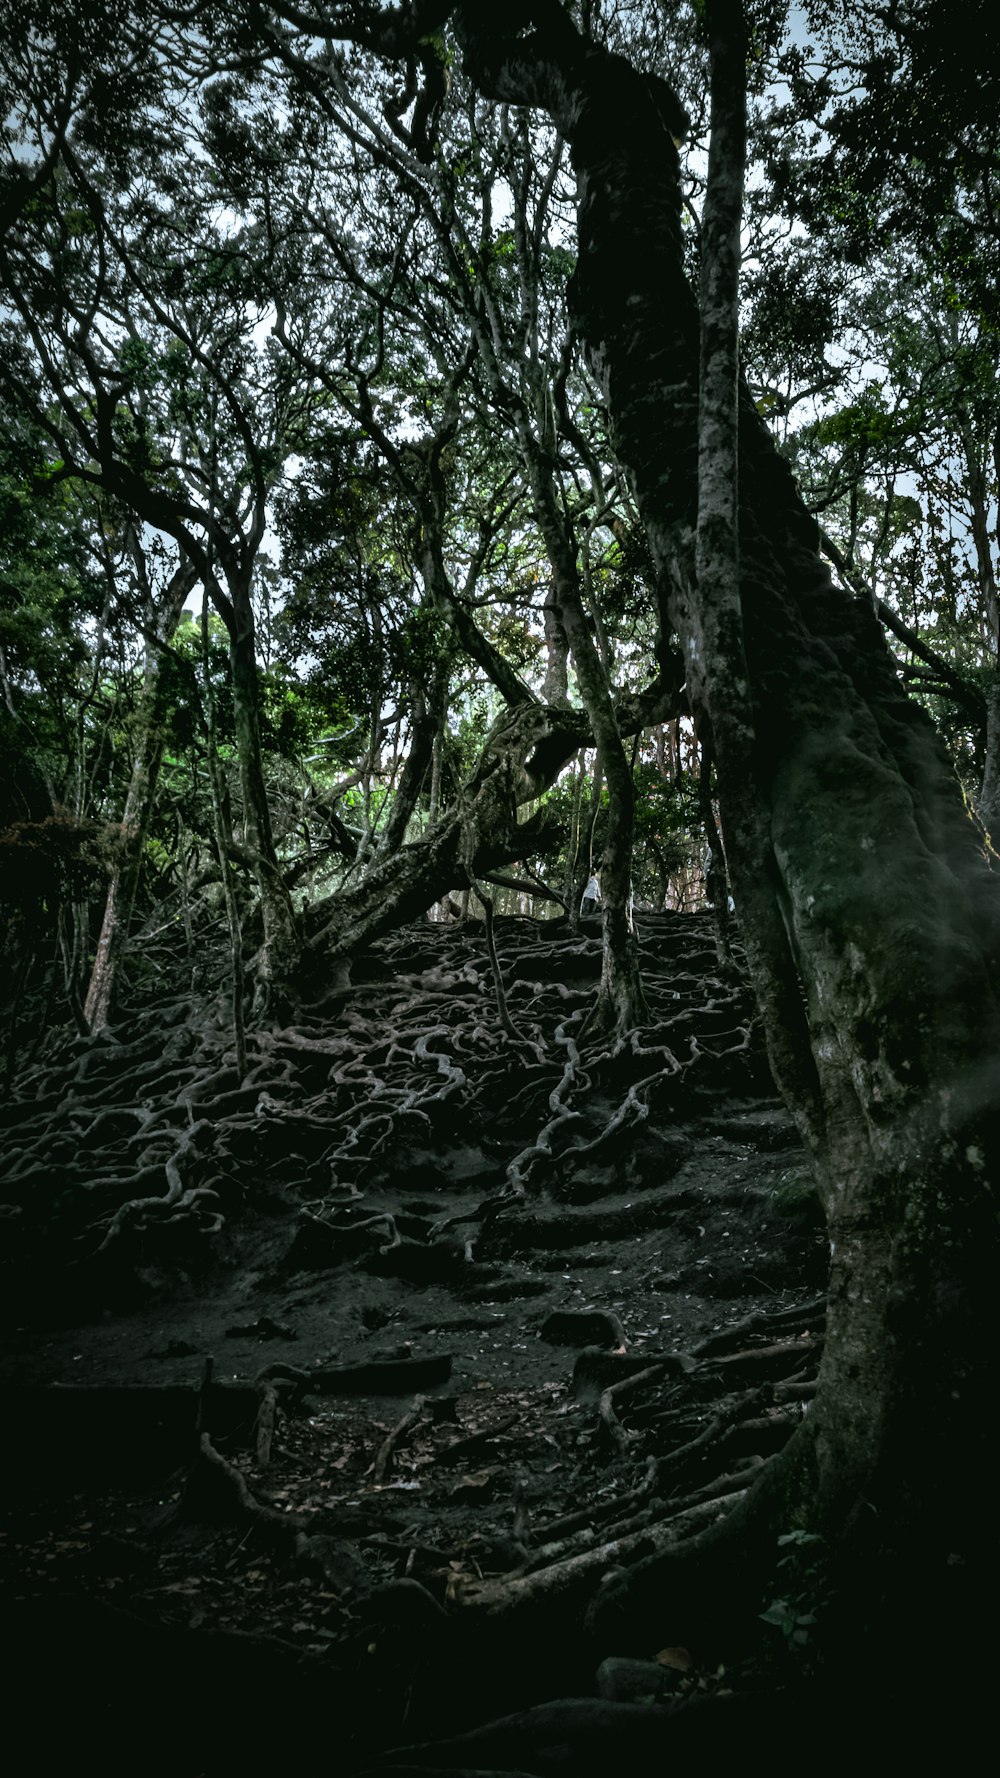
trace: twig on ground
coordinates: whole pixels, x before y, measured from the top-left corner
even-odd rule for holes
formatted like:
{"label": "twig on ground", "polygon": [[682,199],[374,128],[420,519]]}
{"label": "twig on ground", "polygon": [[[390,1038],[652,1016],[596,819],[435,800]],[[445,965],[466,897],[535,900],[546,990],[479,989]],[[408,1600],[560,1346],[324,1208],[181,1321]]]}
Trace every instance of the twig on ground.
{"label": "twig on ground", "polygon": [[374,1485],[379,1487],[383,1484],[395,1452],[407,1435],[424,1418],[424,1397],[418,1394],[414,1400],[413,1408],[403,1417],[389,1433],[378,1449],[372,1467],[372,1476]]}

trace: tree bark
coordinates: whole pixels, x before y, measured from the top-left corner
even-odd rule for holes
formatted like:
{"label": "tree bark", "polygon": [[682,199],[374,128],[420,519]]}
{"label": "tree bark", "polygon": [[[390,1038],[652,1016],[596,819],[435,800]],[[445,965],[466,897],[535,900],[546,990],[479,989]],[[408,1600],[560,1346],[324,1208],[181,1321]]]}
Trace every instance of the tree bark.
{"label": "tree bark", "polygon": [[569,647],[558,604],[551,594],[545,601],[543,608],[543,629],[546,654],[546,669],[542,689],[542,701],[551,704],[568,704],[568,655]]}
{"label": "tree bark", "polygon": [[529,431],[525,417],[518,428],[537,519],[542,530],[553,575],[552,597],[568,642],[587,716],[597,744],[609,796],[605,842],[600,864],[602,899],[602,970],[597,1000],[588,1020],[589,1030],[623,1032],[644,1022],[646,1012],[639,971],[637,946],[629,910],[635,801],[632,771],[623,745],[607,675],[586,621],[572,541],[557,507],[553,467]]}
{"label": "tree bark", "polygon": [[232,611],[227,618],[234,714],[241,793],[244,848],[253,866],[260,900],[263,942],[254,966],[264,996],[274,988],[279,991],[296,977],[301,957],[301,939],[291,897],[284,882],[275,851],[267,793],[263,773],[258,710],[259,687],[249,587],[234,587]]}
{"label": "tree bark", "polygon": [[242,924],[236,893],[232,856],[233,844],[229,795],[217,744],[214,694],[211,680],[208,603],[202,605],[201,635],[204,682],[206,755],[218,862],[230,939],[232,1023],[236,1072],[241,1083],[247,1072],[244,978],[244,954]]}
{"label": "tree bark", "polygon": [[431,761],[435,734],[438,720],[434,710],[429,708],[422,687],[415,685],[411,688],[408,749],[402,773],[394,795],[389,817],[378,844],[377,854],[380,859],[390,857],[403,845],[409,822],[415,811]]}
{"label": "tree bark", "polygon": [[[745,31],[740,0],[714,0],[708,10],[711,70],[711,131],[707,190],[702,219],[701,254],[698,481],[695,569],[702,646],[713,677],[713,700],[731,775],[751,769],[753,722],[740,601],[741,552],[739,518],[739,339],[738,316],[745,150]],[[724,849],[716,825],[711,793],[714,739],[709,725],[701,734],[700,803],[710,857],[705,886],[713,909],[720,962],[729,965],[729,893]],[[760,838],[750,832],[746,840],[757,850]],[[751,814],[740,801],[741,817]]]}
{"label": "tree bark", "polygon": [[994,851],[1000,850],[1000,664],[994,666],[986,693],[986,715],[984,735],[983,774],[977,810]]}
{"label": "tree bark", "polygon": [[807,1522],[834,1542],[872,1519],[882,1543],[901,1549],[931,1587],[944,1588],[949,1540],[989,1532],[969,1498],[969,1476],[982,1457],[981,1400],[994,1341],[992,1287],[998,1254],[989,1189],[999,1170],[1000,1090],[995,1060],[1000,1046],[1000,884],[932,724],[904,697],[874,614],[834,586],[820,556],[818,534],[748,395],[740,400],[741,567],[738,604],[717,607],[696,572],[699,315],[682,266],[675,99],[617,57],[584,42],[560,7],[534,6],[535,29],[512,37],[459,10],[469,72],[495,98],[544,107],[568,141],[579,184],[579,256],[571,298],[613,420],[616,449],[630,472],[656,565],[673,587],[673,617],[685,654],[692,707],[714,736],[725,846],[775,1075],[815,1158],[832,1247],[830,1324],[818,1396],[786,1463],[796,1486],[755,1495],[783,1531]]}
{"label": "tree bark", "polygon": [[184,604],[197,579],[189,564],[182,562],[169,581],[159,612],[148,601],[145,615],[149,633],[144,651],[143,684],[132,770],[122,816],[120,853],[113,867],[84,1009],[88,1027],[93,1033],[107,1025],[114,998],[118,968],[126,943],[141,866],[142,847],[154,799],[163,752],[162,721],[165,713],[161,670],[163,645],[169,643],[177,628]]}
{"label": "tree bark", "polygon": [[419,918],[427,908],[473,876],[487,876],[494,868],[544,850],[547,843],[544,817],[518,823],[517,808],[536,799],[586,739],[584,718],[573,712],[524,703],[503,716],[494,727],[476,769],[453,806],[443,813],[422,840],[400,848],[394,855],[376,863],[355,891],[339,893],[318,910],[319,927],[311,943],[335,962],[406,921]]}

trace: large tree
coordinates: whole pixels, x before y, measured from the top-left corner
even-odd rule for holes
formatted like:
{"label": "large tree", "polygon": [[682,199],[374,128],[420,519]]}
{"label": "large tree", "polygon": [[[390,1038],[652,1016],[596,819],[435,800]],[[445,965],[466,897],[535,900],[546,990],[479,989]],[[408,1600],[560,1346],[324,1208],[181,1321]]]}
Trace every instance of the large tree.
{"label": "large tree", "polygon": [[[970,1554],[985,1528],[980,1404],[992,1326],[990,1287],[997,1259],[992,1187],[997,1170],[1000,892],[994,859],[929,719],[905,695],[870,604],[834,583],[821,555],[819,532],[745,389],[738,388],[739,580],[726,584],[727,490],[706,488],[706,477],[726,459],[727,407],[737,399],[720,266],[704,266],[702,316],[683,262],[678,147],[685,117],[671,89],[586,33],[556,0],[537,0],[496,17],[477,7],[445,4],[287,14],[297,26],[360,39],[384,56],[427,60],[426,45],[447,28],[478,90],[498,103],[547,114],[566,143],[577,178],[578,260],[568,299],[608,405],[616,451],[628,473],[685,660],[688,697],[715,754],[726,853],[774,1073],[814,1157],[831,1244],[830,1323],[819,1394],[799,1433],[734,1518],[706,1541],[769,1550],[774,1533],[802,1527],[823,1535],[842,1581],[850,1563],[876,1552],[939,1601],[958,1572],[956,1541]],[[738,8],[709,8],[716,53],[717,198],[724,212],[738,173],[740,84]],[[646,1576],[661,1610],[661,1574]],[[724,215],[717,241],[732,240]]]}
{"label": "large tree", "polygon": [[[714,766],[725,854],[774,1074],[814,1159],[831,1245],[829,1329],[818,1396],[795,1437],[723,1525],[630,1578],[624,1590],[630,1611],[676,1609],[675,1632],[712,1575],[729,1590],[742,1574],[754,1604],[779,1532],[819,1535],[845,1600],[873,1554],[882,1558],[899,1658],[910,1657],[905,1607],[918,1595],[940,1606],[975,1558],[987,1525],[981,1404],[992,1341],[990,1290],[997,1257],[992,1187],[997,1168],[1000,903],[995,859],[926,713],[906,695],[869,598],[830,577],[818,531],[737,367],[734,330],[742,168],[744,46],[739,5],[719,0],[707,8],[713,73],[711,164],[697,253],[684,226],[679,146],[687,121],[674,91],[654,69],[666,29],[660,10],[527,0],[502,12],[448,0],[409,0],[405,5],[253,6],[235,21],[209,7],[173,12],[162,55],[217,79],[237,65],[251,108],[257,79],[288,79],[287,106],[310,164],[322,131],[309,132],[310,107],[342,132],[344,163],[368,159],[400,192],[400,243],[368,275],[366,239],[345,215],[285,209],[277,173],[235,192],[232,167],[255,149],[236,127],[206,145],[228,199],[261,211],[244,245],[255,276],[277,276],[286,244],[315,226],[308,279],[328,273],[372,325],[357,354],[326,358],[291,285],[268,284],[282,346],[307,383],[375,445],[414,510],[410,553],[429,600],[507,703],[461,791],[418,841],[379,856],[356,887],[334,899],[313,942],[338,957],[424,908],[443,891],[538,845],[539,822],[518,819],[588,737],[617,771],[619,845],[608,931],[624,1023],[638,1014],[622,912],[630,807],[619,738],[670,708],[668,635],[677,635],[688,702]],[[613,699],[605,657],[589,636],[558,454],[523,310],[513,329],[490,261],[490,203],[477,188],[478,106],[467,142],[444,138],[458,63],[485,105],[509,108],[508,141],[551,125],[576,174],[576,259],[565,300],[609,425],[609,457],[644,531],[651,662],[648,693]],[[485,403],[476,421],[503,416],[503,448],[518,468],[558,591],[550,606],[552,657],[570,643],[585,711],[569,708],[558,673],[536,693],[461,605],[445,558],[452,471],[478,375]],[[425,400],[402,419],[380,379],[408,357],[383,342],[412,324],[407,377],[425,367]],[[408,244],[419,215],[431,298],[439,301],[443,363],[429,349],[437,324],[414,318],[417,261]],[[265,524],[265,476],[247,437],[255,547]],[[225,537],[209,561],[182,516],[172,530],[202,570],[226,568]],[[9,258],[41,223],[28,204],[12,221]],[[100,396],[111,424],[122,391],[108,369]],[[473,190],[482,230],[474,237],[461,202]],[[532,255],[514,241],[530,300]],[[79,409],[79,427],[91,459],[89,410]],[[203,485],[199,536],[209,536]],[[700,256],[700,300],[690,273]]]}

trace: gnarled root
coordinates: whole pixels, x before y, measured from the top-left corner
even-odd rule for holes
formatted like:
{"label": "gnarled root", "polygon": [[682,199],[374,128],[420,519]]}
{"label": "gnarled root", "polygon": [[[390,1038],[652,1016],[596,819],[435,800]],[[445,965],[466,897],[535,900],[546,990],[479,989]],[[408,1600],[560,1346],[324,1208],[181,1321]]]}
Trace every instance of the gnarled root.
{"label": "gnarled root", "polygon": [[779,1557],[776,1539],[799,1527],[804,1504],[814,1489],[813,1428],[805,1420],[784,1447],[758,1470],[752,1486],[734,1500],[730,1510],[692,1537],[677,1538],[607,1581],[591,1601],[586,1622],[600,1652],[646,1655],[664,1645],[680,1644],[705,1650],[708,1660],[723,1658],[732,1646],[733,1635],[756,1618]]}

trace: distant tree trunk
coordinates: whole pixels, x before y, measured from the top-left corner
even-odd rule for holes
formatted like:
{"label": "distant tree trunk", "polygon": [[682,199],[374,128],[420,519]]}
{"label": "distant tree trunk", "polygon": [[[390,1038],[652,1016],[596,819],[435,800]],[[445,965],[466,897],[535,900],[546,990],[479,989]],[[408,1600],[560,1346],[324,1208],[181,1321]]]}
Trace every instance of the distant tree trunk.
{"label": "distant tree trunk", "polygon": [[993,669],[986,693],[986,714],[982,782],[977,807],[979,816],[990,839],[994,852],[1000,852],[1000,662]]}
{"label": "distant tree trunk", "polygon": [[712,794],[713,760],[710,745],[705,740],[702,744],[699,780],[699,808],[708,857],[705,873],[705,892],[712,911],[718,957],[722,966],[732,967],[730,900],[728,877],[724,850],[717,823]]}
{"label": "distant tree trunk", "polygon": [[85,962],[89,949],[87,942],[87,923],[88,905],[75,899],[68,899],[60,904],[57,922],[57,942],[66,997],[78,1034],[85,1036],[89,1034],[89,1026],[85,1015],[82,994]]}
{"label": "distant tree trunk", "polygon": [[431,761],[437,722],[434,712],[429,708],[422,687],[413,685],[410,695],[409,735],[406,760],[393,799],[391,811],[378,845],[378,858],[391,857],[404,842],[408,825],[416,809]]}
{"label": "distant tree trunk", "polygon": [[256,879],[263,929],[263,943],[255,962],[255,971],[264,997],[274,988],[280,991],[295,978],[301,958],[301,939],[290,893],[284,882],[276,854],[263,768],[259,721],[259,683],[249,585],[233,586],[233,607],[227,620],[233,701],[242,808],[243,847]]}
{"label": "distant tree trunk", "polygon": [[478,765],[454,803],[439,815],[426,835],[374,864],[356,890],[340,892],[316,912],[319,929],[311,942],[323,955],[337,960],[407,920],[416,919],[455,888],[464,888],[470,876],[487,876],[500,865],[535,855],[550,843],[544,814],[519,824],[518,809],[539,796],[585,739],[584,720],[576,713],[523,703],[499,719],[488,738]]}
{"label": "distant tree trunk", "polygon": [[537,334],[539,266],[526,211],[525,187],[514,181],[514,228],[521,287],[521,312],[530,346],[515,351],[521,361],[514,379],[496,343],[503,329],[500,311],[490,294],[479,292],[469,310],[483,373],[500,412],[507,411],[530,491],[535,519],[543,538],[553,580],[543,610],[547,660],[544,696],[559,704],[567,698],[566,650],[572,659],[581,696],[603,764],[609,792],[609,808],[602,861],[602,970],[597,1000],[587,1024],[597,1032],[626,1030],[643,1023],[646,1015],[629,904],[634,823],[633,776],[622,744],[607,666],[607,652],[595,643],[594,628],[600,633],[599,614],[586,611],[575,530],[562,495],[558,466],[559,442],[551,393]]}
{"label": "distant tree trunk", "polygon": [[[568,141],[578,180],[579,257],[573,284],[575,311],[612,417],[616,450],[630,471],[656,567],[670,582],[692,706],[714,737],[724,837],[749,965],[764,1018],[773,1070],[814,1157],[833,1250],[828,1328],[818,1396],[800,1430],[725,1534],[753,1525],[770,1549],[775,1532],[809,1527],[864,1585],[867,1562],[879,1555],[896,1595],[888,1654],[915,1662],[916,1597],[945,1608],[962,1564],[977,1564],[993,1534],[986,1484],[987,1395],[995,1343],[995,1282],[1000,1258],[992,1186],[1000,1171],[1000,888],[939,737],[901,689],[874,613],[834,586],[819,554],[817,530],[748,395],[740,398],[741,572],[736,602],[697,577],[699,316],[683,268],[676,131],[680,110],[670,90],[581,39],[562,7],[533,6],[534,29],[509,36],[466,6],[459,13],[469,72],[489,94],[509,102],[542,104]],[[737,9],[718,3],[711,10],[719,128],[736,98]]]}
{"label": "distant tree trunk", "polygon": [[206,601],[202,609],[202,650],[204,677],[206,754],[218,862],[230,938],[232,1023],[236,1071],[239,1081],[245,1078],[247,1065],[245,1017],[244,962],[242,923],[237,899],[232,856],[233,842],[229,793],[218,751],[214,694],[211,679],[209,641],[208,606]]}
{"label": "distant tree trunk", "polygon": [[560,618],[569,644],[586,711],[595,736],[609,794],[605,841],[600,862],[602,925],[602,968],[598,997],[587,1024],[596,1031],[624,1031],[643,1023],[646,1015],[635,936],[630,915],[630,901],[635,799],[632,771],[622,740],[606,674],[586,622],[575,567],[570,561],[568,539],[563,539],[564,573],[556,577]]}
{"label": "distant tree trunk", "polygon": [[155,795],[163,749],[162,722],[164,714],[163,684],[161,675],[162,647],[175,634],[186,598],[197,582],[189,563],[183,562],[172,576],[158,611],[148,602],[144,613],[148,635],[144,650],[143,683],[131,775],[122,816],[120,849],[112,873],[84,1009],[90,1031],[97,1031],[107,1024],[114,998],[119,965],[125,948],[141,866],[143,843]]}
{"label": "distant tree trunk", "polygon": [[122,817],[120,851],[112,869],[97,946],[84,1005],[84,1014],[89,1031],[96,1032],[108,1023],[120,964],[127,940],[128,930],[141,863],[141,848],[162,751],[151,734],[140,734]]}
{"label": "distant tree trunk", "polygon": [[[960,401],[956,404],[956,421],[965,459],[966,479],[972,510],[972,530],[981,602],[992,649],[992,669],[986,693],[986,718],[984,727],[983,770],[977,810],[992,842],[994,851],[1000,852],[1000,597],[997,586],[994,548],[1000,545],[1000,508],[996,513],[994,527],[990,527],[990,491],[971,416],[965,404]],[[1000,432],[999,428],[993,436],[993,460],[1000,474]],[[957,352],[959,347],[958,316],[951,313],[952,341]]]}
{"label": "distant tree trunk", "polygon": [[589,878],[595,868],[594,849],[597,824],[601,808],[604,780],[602,758],[599,748],[595,750],[593,773],[586,816],[586,831],[578,827],[574,861],[574,873],[569,892],[571,925],[574,932],[578,928],[583,892]]}
{"label": "distant tree trunk", "polygon": [[644,1023],[646,1012],[639,971],[637,947],[629,910],[635,804],[632,771],[622,740],[609,680],[589,626],[583,604],[573,538],[557,500],[554,465],[543,445],[533,436],[526,413],[519,414],[518,436],[531,488],[536,519],[542,531],[553,576],[551,602],[569,647],[583,702],[597,746],[609,792],[608,813],[600,871],[602,899],[602,970],[597,1000],[587,1022],[594,1031],[623,1031]]}
{"label": "distant tree trunk", "polygon": [[666,906],[669,888],[669,871],[661,848],[654,837],[647,841],[653,859],[656,882],[656,898],[654,904],[656,911],[661,911]]}
{"label": "distant tree trunk", "polygon": [[582,834],[583,802],[583,789],[586,772],[586,753],[581,750],[573,777],[570,828],[566,851],[566,866],[563,880],[564,892],[571,929],[575,931],[578,925],[580,892],[578,881]]}

